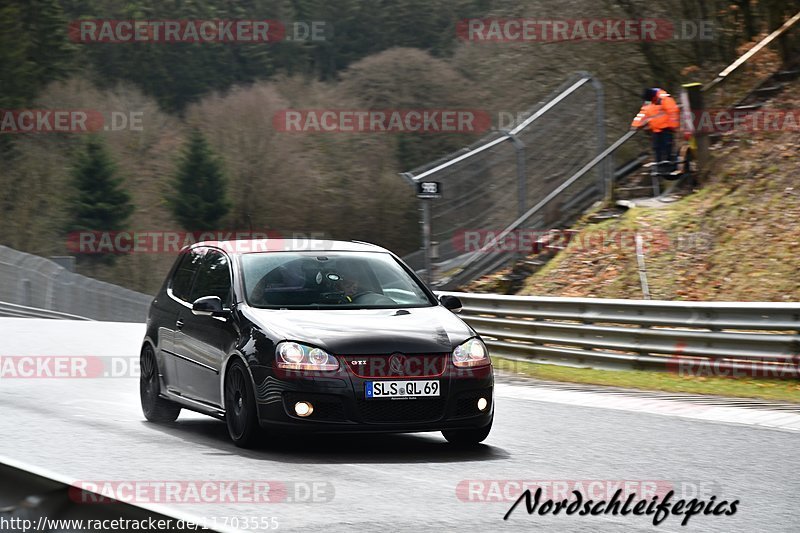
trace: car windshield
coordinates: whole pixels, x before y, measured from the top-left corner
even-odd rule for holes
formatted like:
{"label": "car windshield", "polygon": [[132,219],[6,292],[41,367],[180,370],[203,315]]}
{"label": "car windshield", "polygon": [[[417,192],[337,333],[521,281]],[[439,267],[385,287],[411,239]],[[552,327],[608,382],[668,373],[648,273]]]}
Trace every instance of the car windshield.
{"label": "car windshield", "polygon": [[417,281],[389,253],[375,252],[265,252],[242,255],[242,269],[247,302],[253,307],[276,308],[383,308],[419,307],[435,305]]}

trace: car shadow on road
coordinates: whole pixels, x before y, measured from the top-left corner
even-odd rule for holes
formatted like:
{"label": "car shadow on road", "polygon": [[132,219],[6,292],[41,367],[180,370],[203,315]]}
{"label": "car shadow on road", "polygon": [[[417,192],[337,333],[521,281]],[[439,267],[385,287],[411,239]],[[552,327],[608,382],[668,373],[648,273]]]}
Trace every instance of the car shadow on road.
{"label": "car shadow on road", "polygon": [[259,460],[293,463],[311,463],[326,464],[349,463],[379,464],[394,463],[443,463],[485,461],[506,459],[511,456],[507,451],[491,444],[491,434],[487,443],[472,447],[462,447],[451,445],[438,433],[393,434],[301,435],[279,434],[271,436],[267,434],[262,444],[252,449],[237,448],[230,440],[224,422],[208,418],[179,420],[171,424],[157,424],[142,422],[148,429],[156,430],[187,441],[215,447],[218,451],[205,453],[209,455],[234,455]]}

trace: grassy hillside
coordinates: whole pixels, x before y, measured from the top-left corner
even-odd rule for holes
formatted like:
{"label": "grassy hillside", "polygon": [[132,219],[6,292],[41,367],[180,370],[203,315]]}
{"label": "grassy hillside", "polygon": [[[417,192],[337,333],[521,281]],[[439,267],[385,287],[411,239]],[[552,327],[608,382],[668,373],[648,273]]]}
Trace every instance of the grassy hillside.
{"label": "grassy hillside", "polygon": [[[722,143],[715,148],[713,168],[709,182],[700,190],[666,207],[656,209],[634,208],[620,218],[598,224],[580,223],[577,228],[580,232],[568,247],[543,268],[526,280],[520,294],[612,298],[642,298],[642,293],[634,244],[629,236],[638,231],[646,237],[645,256],[647,275],[652,298],[672,300],[749,301],[799,301],[800,297],[800,141],[797,130],[777,132],[739,132],[727,134]],[[771,108],[798,109],[797,82],[768,104]]]}

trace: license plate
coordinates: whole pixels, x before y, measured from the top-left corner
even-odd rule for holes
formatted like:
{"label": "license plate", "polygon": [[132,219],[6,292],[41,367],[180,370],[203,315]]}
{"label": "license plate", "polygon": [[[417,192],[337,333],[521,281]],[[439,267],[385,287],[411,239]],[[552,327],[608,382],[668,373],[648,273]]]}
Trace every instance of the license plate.
{"label": "license plate", "polygon": [[365,383],[365,395],[367,399],[392,398],[427,397],[433,397],[440,396],[440,388],[438,379],[428,381],[370,381]]}

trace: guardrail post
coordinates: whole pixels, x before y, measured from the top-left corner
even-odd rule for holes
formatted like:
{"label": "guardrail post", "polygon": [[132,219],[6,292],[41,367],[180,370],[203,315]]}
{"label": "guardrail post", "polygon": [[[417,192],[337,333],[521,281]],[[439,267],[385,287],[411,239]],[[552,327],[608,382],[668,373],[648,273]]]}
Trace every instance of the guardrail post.
{"label": "guardrail post", "polygon": [[28,306],[32,306],[32,285],[30,279],[21,279],[21,305]]}

